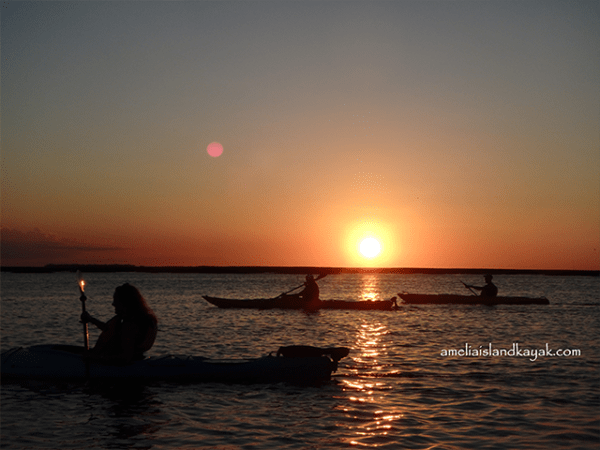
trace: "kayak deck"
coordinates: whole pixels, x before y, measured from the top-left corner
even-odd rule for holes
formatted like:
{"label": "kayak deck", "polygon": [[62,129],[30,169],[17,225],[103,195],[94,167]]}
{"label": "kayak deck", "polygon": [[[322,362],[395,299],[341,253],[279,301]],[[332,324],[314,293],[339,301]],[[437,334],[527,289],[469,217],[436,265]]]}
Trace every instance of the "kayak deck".
{"label": "kayak deck", "polygon": [[152,357],[123,366],[118,366],[95,363],[86,363],[82,356],[82,348],[58,345],[37,345],[35,346],[14,348],[2,353],[1,360],[2,380],[47,379],[62,380],[109,379],[126,379],[159,380],[185,382],[263,383],[288,382],[306,384],[311,384],[329,380],[332,374],[337,368],[337,362],[322,354],[295,357],[277,356],[270,355],[253,359],[236,359],[215,360],[199,356],[185,356],[171,355]]}
{"label": "kayak deck", "polygon": [[544,297],[539,298],[521,297],[484,297],[472,295],[436,294],[416,294],[398,293],[405,304],[436,304],[489,305],[549,305],[549,300]]}
{"label": "kayak deck", "polygon": [[395,308],[396,304],[396,296],[388,300],[372,301],[355,301],[333,300],[324,301],[320,300],[308,302],[302,300],[294,296],[285,296],[267,299],[231,299],[214,297],[206,295],[202,297],[208,302],[220,308],[266,309],[297,309],[314,310],[327,309],[350,310],[391,310]]}

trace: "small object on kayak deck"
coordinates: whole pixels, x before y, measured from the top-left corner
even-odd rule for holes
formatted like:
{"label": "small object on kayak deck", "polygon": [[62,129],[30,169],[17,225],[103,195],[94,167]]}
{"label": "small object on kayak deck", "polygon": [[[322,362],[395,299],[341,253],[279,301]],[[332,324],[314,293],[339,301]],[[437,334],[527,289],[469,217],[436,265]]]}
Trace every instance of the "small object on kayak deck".
{"label": "small object on kayak deck", "polygon": [[208,302],[220,308],[268,309],[297,309],[312,310],[329,309],[352,310],[391,310],[396,308],[396,296],[388,300],[370,301],[318,300],[309,302],[303,301],[294,295],[263,299],[233,299],[221,298],[204,295],[203,298]]}
{"label": "small object on kayak deck", "polygon": [[491,305],[549,305],[549,300],[544,297],[539,298],[521,297],[487,297],[468,295],[440,294],[414,294],[401,293],[397,294],[402,298],[404,304],[444,304]]}
{"label": "small object on kayak deck", "polygon": [[339,347],[323,348],[310,346],[294,345],[292,346],[284,346],[279,348],[277,352],[277,356],[292,357],[319,357],[325,355],[330,356],[334,361],[338,361],[349,355],[349,349],[345,347]]}
{"label": "small object on kayak deck", "polygon": [[328,356],[334,361],[334,372],[337,368],[337,364],[344,357],[348,356],[350,349],[343,347],[337,347],[323,348],[311,346],[297,345],[285,346],[279,348],[277,352],[277,356],[283,356],[287,358],[298,358],[315,357]]}

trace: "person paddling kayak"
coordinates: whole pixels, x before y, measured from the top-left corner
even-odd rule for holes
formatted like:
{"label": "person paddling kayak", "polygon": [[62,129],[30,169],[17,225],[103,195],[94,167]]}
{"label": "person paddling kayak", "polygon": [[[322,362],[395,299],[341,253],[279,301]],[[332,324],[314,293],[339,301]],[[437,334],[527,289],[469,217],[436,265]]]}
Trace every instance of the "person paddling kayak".
{"label": "person paddling kayak", "polygon": [[304,284],[304,288],[298,295],[303,301],[310,302],[315,301],[319,299],[319,288],[317,283],[313,276],[314,275],[306,275],[306,280]]}
{"label": "person paddling kayak", "polygon": [[137,288],[127,283],[116,288],[113,298],[113,304],[116,316],[105,323],[93,317],[87,312],[81,313],[81,322],[86,323],[92,323],[102,331],[93,349],[89,351],[87,355],[90,359],[105,362],[109,364],[127,364],[144,358],[143,353],[147,351],[153,346],[157,332],[157,318]]}
{"label": "person paddling kayak", "polygon": [[484,278],[486,285],[481,287],[470,285],[465,284],[465,287],[475,289],[481,291],[480,296],[483,297],[496,297],[498,293],[498,289],[492,282],[493,277],[491,274],[487,274]]}

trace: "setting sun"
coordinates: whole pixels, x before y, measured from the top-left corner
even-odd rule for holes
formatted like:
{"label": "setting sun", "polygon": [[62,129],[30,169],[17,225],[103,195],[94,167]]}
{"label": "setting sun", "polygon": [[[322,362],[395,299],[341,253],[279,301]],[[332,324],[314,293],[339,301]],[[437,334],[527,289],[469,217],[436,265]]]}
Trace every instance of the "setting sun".
{"label": "setting sun", "polygon": [[381,251],[381,246],[378,240],[372,237],[367,238],[362,240],[360,244],[360,253],[364,256],[368,258],[373,258],[377,256]]}
{"label": "setting sun", "polygon": [[400,243],[397,239],[401,233],[397,225],[381,218],[374,218],[369,220],[348,221],[346,228],[340,235],[340,243],[345,252],[347,264],[350,266],[363,267],[383,267],[387,265],[398,265]]}

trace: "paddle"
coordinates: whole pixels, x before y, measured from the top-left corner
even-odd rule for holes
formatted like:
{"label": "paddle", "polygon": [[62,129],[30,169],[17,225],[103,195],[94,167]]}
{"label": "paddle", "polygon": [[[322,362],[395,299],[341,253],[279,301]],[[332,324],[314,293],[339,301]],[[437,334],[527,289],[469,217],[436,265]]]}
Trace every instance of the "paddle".
{"label": "paddle", "polygon": [[476,297],[477,295],[477,293],[471,289],[472,288],[461,280],[459,280],[465,287],[466,288],[470,290]]}
{"label": "paddle", "polygon": [[[82,275],[78,269],[77,276],[79,289],[81,294],[80,299],[82,306],[82,313],[86,313],[85,302],[87,298],[84,292],[85,282]],[[87,322],[83,322],[83,330],[84,344],[85,350],[89,350],[89,335]]]}
{"label": "paddle", "polygon": [[[279,298],[292,292],[304,286],[306,284],[304,283],[290,290],[279,295],[277,298]],[[318,274],[320,275],[314,280],[317,281],[327,276],[326,272],[322,274]]]}

